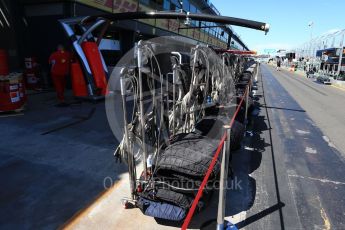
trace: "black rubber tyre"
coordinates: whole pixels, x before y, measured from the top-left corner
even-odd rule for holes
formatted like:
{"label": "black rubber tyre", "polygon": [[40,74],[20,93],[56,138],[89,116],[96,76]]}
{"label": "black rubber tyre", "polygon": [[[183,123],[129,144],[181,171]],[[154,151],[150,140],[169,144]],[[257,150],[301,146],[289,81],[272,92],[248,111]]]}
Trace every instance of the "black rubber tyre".
{"label": "black rubber tyre", "polygon": [[[159,155],[155,171],[155,176],[165,177],[186,178],[188,179],[193,178],[196,180],[201,180],[206,173],[209,165],[218,146],[220,140],[213,140],[209,138],[193,133],[189,133],[187,134],[178,134],[169,146]],[[211,175],[210,179],[215,177],[218,174],[220,166],[218,161],[215,166]]]}
{"label": "black rubber tyre", "polygon": [[[253,98],[249,96],[248,99],[248,114],[251,114],[252,110],[253,112],[254,107],[254,103]],[[241,106],[241,107],[245,108],[246,104],[246,103],[244,100]],[[237,104],[239,104],[241,100],[241,98],[237,98]]]}
{"label": "black rubber tyre", "polygon": [[241,78],[241,81],[250,81],[252,77],[253,76],[249,73],[244,73]]}
{"label": "black rubber tyre", "polygon": [[252,115],[251,114],[254,109],[254,102],[252,98],[250,97],[248,97],[248,115]]}
{"label": "black rubber tyre", "polygon": [[237,150],[240,149],[242,140],[244,136],[245,128],[243,124],[238,121],[235,120],[231,129],[230,146],[231,151]]}
{"label": "black rubber tyre", "polygon": [[236,117],[235,116],[235,120],[243,124],[244,124],[245,118],[245,108],[242,106],[239,111]]}

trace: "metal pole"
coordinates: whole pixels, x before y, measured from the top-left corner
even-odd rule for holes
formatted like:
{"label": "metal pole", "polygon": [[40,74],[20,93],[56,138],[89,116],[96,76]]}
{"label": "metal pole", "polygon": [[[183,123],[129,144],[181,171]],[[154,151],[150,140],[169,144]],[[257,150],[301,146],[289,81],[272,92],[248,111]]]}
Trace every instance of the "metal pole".
{"label": "metal pole", "polygon": [[342,35],[342,39],[340,45],[341,47],[340,48],[339,63],[337,73],[337,75],[339,75],[341,70],[342,62],[344,47],[343,49],[344,43],[345,30]]}
{"label": "metal pole", "polygon": [[222,68],[223,76],[225,79],[225,57],[223,53],[222,58]]}
{"label": "metal pole", "polygon": [[124,145],[124,149],[127,155],[127,159],[129,174],[130,185],[131,197],[132,201],[134,198],[135,185],[134,172],[134,166],[133,154],[130,150],[130,144],[128,130],[127,112],[126,103],[126,90],[125,86],[126,80],[123,76],[120,79],[121,90],[123,115],[124,123],[124,141],[125,141]]}
{"label": "metal pole", "polygon": [[145,141],[145,130],[144,111],[143,92],[142,83],[143,85],[142,78],[142,46],[142,41],[139,41],[138,46],[138,68],[139,84],[139,88],[140,108],[140,116],[141,128],[142,140],[143,158],[144,178],[146,181],[147,177],[147,147]]}
{"label": "metal pole", "polygon": [[[167,114],[168,119],[169,121],[169,113],[168,113],[169,111],[169,77],[170,76],[166,75],[166,111],[164,111],[164,114]],[[168,133],[169,138],[168,136],[169,139],[170,137],[170,135],[169,124],[168,122],[168,128],[167,126]]]}
{"label": "metal pole", "polygon": [[175,136],[175,115],[176,111],[175,107],[177,106],[175,104],[176,100],[175,102],[176,92],[176,82],[177,68],[176,63],[173,68],[173,127],[172,125],[173,132],[173,136]]}
{"label": "metal pole", "polygon": [[224,126],[225,130],[226,128],[227,137],[225,141],[223,146],[223,150],[221,166],[220,180],[219,193],[218,209],[217,220],[217,230],[224,230],[224,222],[226,203],[226,194],[228,175],[229,162],[230,150],[230,137],[231,127],[229,126]]}
{"label": "metal pole", "polygon": [[249,84],[247,87],[245,98],[246,96],[245,103],[246,101],[245,106],[245,127],[247,126],[248,120],[247,122],[248,114],[248,105],[249,91]]}
{"label": "metal pole", "polygon": [[313,57],[312,56],[312,45],[313,31],[314,22],[310,22],[309,25],[310,29],[311,28],[310,33],[310,37],[309,52],[309,56],[310,54],[309,58]]}

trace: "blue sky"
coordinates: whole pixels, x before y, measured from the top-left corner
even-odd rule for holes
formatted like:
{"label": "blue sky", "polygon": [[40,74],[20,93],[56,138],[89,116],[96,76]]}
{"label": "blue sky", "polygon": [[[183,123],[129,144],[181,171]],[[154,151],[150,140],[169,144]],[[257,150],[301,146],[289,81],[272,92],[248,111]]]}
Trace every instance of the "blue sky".
{"label": "blue sky", "polygon": [[309,22],[314,21],[313,32],[313,37],[319,36],[328,32],[338,29],[345,29],[345,0],[268,0],[210,0],[222,14],[222,15],[249,19],[269,23],[271,27],[270,32],[265,36],[263,32],[245,28],[233,27],[236,33],[238,33],[250,49],[261,52],[265,49],[292,49],[309,40],[311,35],[311,30],[308,26]]}

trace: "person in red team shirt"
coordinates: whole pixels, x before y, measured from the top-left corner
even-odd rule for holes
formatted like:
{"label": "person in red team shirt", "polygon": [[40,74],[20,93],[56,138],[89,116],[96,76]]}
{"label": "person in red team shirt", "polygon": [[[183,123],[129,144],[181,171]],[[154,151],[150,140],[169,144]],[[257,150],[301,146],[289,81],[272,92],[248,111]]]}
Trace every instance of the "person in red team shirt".
{"label": "person in red team shirt", "polygon": [[59,45],[56,52],[52,53],[50,57],[49,58],[49,63],[51,66],[51,75],[55,88],[57,95],[58,100],[59,102],[58,106],[66,106],[69,104],[65,103],[64,92],[66,84],[66,79],[70,72],[71,54],[67,51],[66,51],[62,45]]}

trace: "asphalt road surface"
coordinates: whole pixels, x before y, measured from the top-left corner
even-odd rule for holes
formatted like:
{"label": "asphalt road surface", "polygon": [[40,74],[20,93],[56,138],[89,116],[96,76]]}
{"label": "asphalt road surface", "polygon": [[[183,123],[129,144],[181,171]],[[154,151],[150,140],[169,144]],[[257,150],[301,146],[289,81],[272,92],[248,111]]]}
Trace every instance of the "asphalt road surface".
{"label": "asphalt road surface", "polygon": [[250,176],[254,182],[252,189],[255,193],[253,204],[249,207],[241,221],[237,223],[238,228],[253,229],[345,229],[345,162],[343,154],[345,149],[345,110],[344,106],[345,98],[345,93],[330,86],[325,86],[286,71],[276,71],[272,66],[262,65],[257,90],[257,104],[261,109],[254,118],[254,140],[252,144],[251,167],[253,167],[253,162],[257,162]]}
{"label": "asphalt road surface", "polygon": [[287,71],[282,71],[278,72],[271,68],[269,70],[274,73],[276,79],[288,92],[306,112],[325,135],[325,139],[329,141],[331,145],[334,145],[345,157],[345,104],[345,90],[341,90],[325,84],[319,83],[314,79],[308,79]]}

